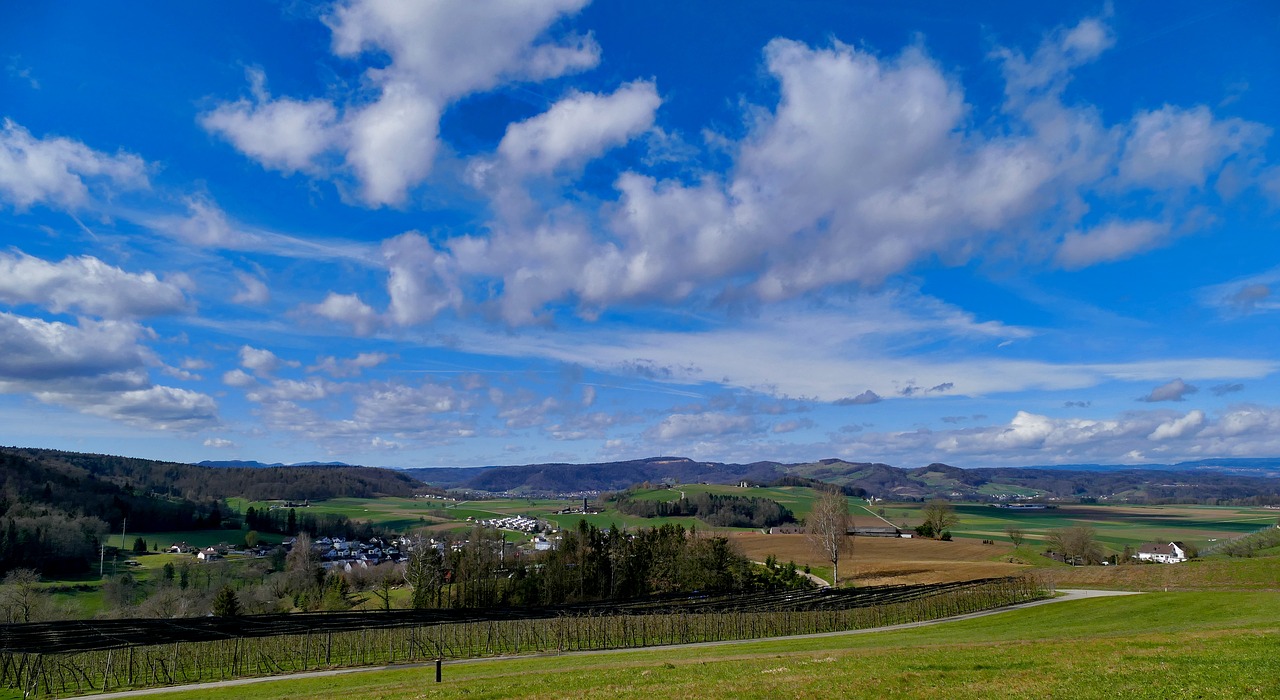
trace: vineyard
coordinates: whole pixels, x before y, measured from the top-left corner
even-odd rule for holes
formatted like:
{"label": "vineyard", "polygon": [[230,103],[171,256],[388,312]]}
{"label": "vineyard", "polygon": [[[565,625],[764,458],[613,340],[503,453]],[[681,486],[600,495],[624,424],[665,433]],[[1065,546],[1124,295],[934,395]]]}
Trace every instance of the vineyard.
{"label": "vineyard", "polygon": [[1043,598],[1047,593],[1030,578],[1016,577],[931,586],[901,586],[756,594],[743,596],[666,598],[630,602],[533,609],[395,611],[388,613],[281,615],[222,618],[35,623],[0,627],[0,686],[27,697],[44,697],[210,681],[344,667],[547,652],[630,648],[712,641],[753,639],[869,628],[945,617]]}

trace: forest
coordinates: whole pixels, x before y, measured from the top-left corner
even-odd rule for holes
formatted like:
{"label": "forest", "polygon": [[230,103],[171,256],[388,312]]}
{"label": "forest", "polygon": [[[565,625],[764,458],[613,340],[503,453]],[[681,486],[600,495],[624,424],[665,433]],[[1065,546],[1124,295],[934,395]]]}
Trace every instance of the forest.
{"label": "forest", "polygon": [[[32,569],[49,578],[83,573],[97,563],[104,534],[119,531],[127,518],[129,531],[184,531],[241,527],[225,515],[222,500],[234,496],[252,499],[317,499],[344,496],[358,497],[397,496],[440,492],[393,470],[356,467],[212,468],[123,457],[36,449],[4,447],[0,451],[0,575],[14,569]],[[263,514],[259,519],[255,513],[255,523],[260,531],[285,533],[304,530],[319,534],[355,537],[373,534],[367,526],[351,523],[345,516],[305,514],[290,524],[286,513]]]}
{"label": "forest", "polygon": [[769,527],[795,521],[794,513],[775,501],[765,498],[699,493],[672,501],[663,501],[631,498],[631,491],[614,495],[615,506],[624,514],[647,518],[692,516],[715,527]]}

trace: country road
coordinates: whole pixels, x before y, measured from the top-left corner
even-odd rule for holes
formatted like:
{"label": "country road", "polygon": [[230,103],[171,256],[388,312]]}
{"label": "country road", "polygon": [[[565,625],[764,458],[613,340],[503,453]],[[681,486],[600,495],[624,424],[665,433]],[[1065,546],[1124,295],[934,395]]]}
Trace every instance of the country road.
{"label": "country road", "polygon": [[[716,647],[754,643],[770,640],[806,639],[877,633],[922,627],[1001,614],[1005,612],[1055,603],[1110,596],[1137,595],[1139,592],[1080,589],[1060,589],[1058,597],[990,610],[931,620],[874,628],[781,637],[694,643],[676,646],[683,648]],[[120,698],[131,698],[175,692],[232,687],[260,683],[299,679],[329,677],[349,674],[431,667],[435,662],[338,669],[176,686],[171,686],[73,697],[109,700]],[[455,660],[447,661],[446,667],[475,663],[500,663],[505,660],[560,656],[579,656],[609,654],[638,653],[665,648],[658,646],[628,649],[610,649]]]}

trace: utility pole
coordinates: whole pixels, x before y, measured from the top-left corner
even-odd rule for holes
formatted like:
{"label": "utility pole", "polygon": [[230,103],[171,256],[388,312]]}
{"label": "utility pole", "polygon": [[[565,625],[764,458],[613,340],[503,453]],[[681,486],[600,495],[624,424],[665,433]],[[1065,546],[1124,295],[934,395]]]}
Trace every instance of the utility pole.
{"label": "utility pole", "polygon": [[126,550],[126,544],[125,540],[126,536],[127,521],[127,517],[122,518],[122,539],[120,549],[122,552]]}
{"label": "utility pole", "polygon": [[104,574],[105,548],[105,541],[100,546],[100,578],[102,578]]}

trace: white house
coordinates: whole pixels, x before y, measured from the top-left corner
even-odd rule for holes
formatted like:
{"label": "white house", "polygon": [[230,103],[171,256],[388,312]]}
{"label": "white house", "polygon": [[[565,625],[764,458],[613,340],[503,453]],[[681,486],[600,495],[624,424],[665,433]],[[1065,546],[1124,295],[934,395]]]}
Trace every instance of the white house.
{"label": "white house", "polygon": [[1170,542],[1168,543],[1150,543],[1144,544],[1138,549],[1137,559],[1141,561],[1150,561],[1160,563],[1177,563],[1187,561],[1188,558],[1185,545],[1181,542]]}

